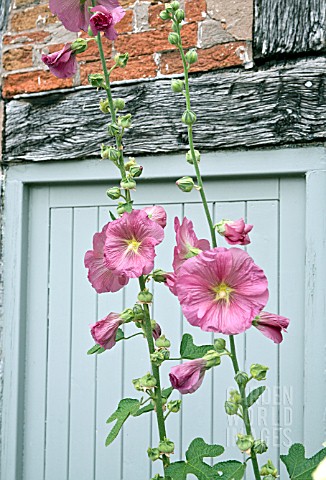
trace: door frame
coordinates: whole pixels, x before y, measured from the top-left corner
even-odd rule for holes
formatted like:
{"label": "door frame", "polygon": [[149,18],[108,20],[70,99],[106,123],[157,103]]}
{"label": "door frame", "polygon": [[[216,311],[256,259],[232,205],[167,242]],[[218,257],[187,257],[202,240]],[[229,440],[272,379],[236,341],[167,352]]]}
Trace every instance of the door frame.
{"label": "door frame", "polygon": [[[25,338],[24,313],[26,306],[26,279],[28,259],[26,253],[26,240],[28,232],[29,208],[29,189],[34,186],[62,184],[91,183],[118,180],[117,171],[109,161],[96,160],[65,162],[50,162],[14,165],[10,166],[7,172],[5,184],[4,251],[4,334],[3,340],[4,368],[4,378],[2,420],[2,447],[0,469],[0,475],[7,480],[19,480],[22,475],[21,469],[23,450],[22,433],[24,418],[24,343]],[[326,337],[326,322],[315,322],[316,317],[326,318],[325,292],[320,288],[315,290],[315,286],[326,286],[326,151],[323,147],[303,147],[294,149],[253,150],[247,151],[210,153],[202,155],[201,164],[204,179],[259,177],[306,177],[306,219],[305,300],[306,329],[305,336],[305,366],[304,383],[305,399],[304,432],[314,425],[326,420],[322,405],[317,410],[312,400],[318,391],[319,398],[326,398],[326,374],[322,385],[315,375],[326,361],[325,341]],[[184,161],[184,155],[162,155],[145,157],[137,160],[144,166],[143,180],[175,180],[181,176],[193,174],[193,167]],[[321,351],[322,359],[314,354]]]}

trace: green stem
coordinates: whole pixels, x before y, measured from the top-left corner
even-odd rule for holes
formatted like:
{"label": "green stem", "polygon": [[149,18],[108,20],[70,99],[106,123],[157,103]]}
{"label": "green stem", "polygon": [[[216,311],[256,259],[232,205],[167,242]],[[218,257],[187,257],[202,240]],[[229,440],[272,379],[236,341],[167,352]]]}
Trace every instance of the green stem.
{"label": "green stem", "polygon": [[[247,398],[245,388],[244,386],[239,386],[241,396],[241,400],[243,413],[243,421],[245,426],[246,434],[248,435],[252,435],[252,433],[249,414],[249,410],[247,402]],[[235,374],[239,373],[239,366],[237,358],[236,351],[234,335],[229,335],[230,340],[231,358]],[[256,480],[260,480],[261,477],[259,471],[259,467],[256,454],[252,450],[251,454],[251,458],[255,477]]]}
{"label": "green stem", "polygon": [[[152,363],[152,367],[153,375],[156,380],[156,397],[155,401],[156,405],[156,415],[160,441],[162,441],[167,437],[164,418],[162,397],[161,393],[161,389],[160,374],[159,369],[156,365]],[[147,304],[144,305],[145,315],[145,320],[144,324],[146,337],[148,346],[149,354],[155,353],[155,347],[152,332],[152,328],[151,324],[149,308]],[[142,275],[139,279],[140,288],[143,292],[146,288],[145,280]],[[170,462],[168,457],[163,456],[163,462],[164,468],[168,466]]]}

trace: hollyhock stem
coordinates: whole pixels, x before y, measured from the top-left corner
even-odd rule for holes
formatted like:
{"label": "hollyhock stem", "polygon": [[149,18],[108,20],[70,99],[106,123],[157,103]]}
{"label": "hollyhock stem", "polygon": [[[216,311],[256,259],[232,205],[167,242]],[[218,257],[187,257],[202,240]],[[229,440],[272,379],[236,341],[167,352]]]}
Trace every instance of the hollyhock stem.
{"label": "hollyhock stem", "polygon": [[[163,410],[163,404],[162,400],[161,389],[160,374],[159,369],[156,365],[152,363],[152,367],[153,375],[156,380],[156,397],[155,401],[156,405],[156,413],[159,435],[160,441],[164,441],[165,438],[167,438],[164,415]],[[149,354],[155,353],[155,347],[152,332],[152,327],[151,325],[149,308],[147,304],[144,305],[145,315],[145,333],[148,345]],[[139,283],[141,291],[147,290],[146,289],[145,279],[143,275],[139,279]],[[165,469],[169,465],[170,461],[167,456],[163,456],[163,465]]]}
{"label": "hollyhock stem", "polygon": [[[243,419],[245,426],[247,436],[248,435],[252,435],[252,433],[249,415],[249,410],[247,402],[246,392],[244,386],[239,386],[241,396],[241,400],[243,412]],[[231,358],[235,374],[236,374],[240,371],[236,353],[236,350],[234,336],[230,334],[230,342]],[[255,478],[256,480],[260,480],[261,477],[259,471],[259,467],[256,454],[255,452],[251,451],[251,457]]]}

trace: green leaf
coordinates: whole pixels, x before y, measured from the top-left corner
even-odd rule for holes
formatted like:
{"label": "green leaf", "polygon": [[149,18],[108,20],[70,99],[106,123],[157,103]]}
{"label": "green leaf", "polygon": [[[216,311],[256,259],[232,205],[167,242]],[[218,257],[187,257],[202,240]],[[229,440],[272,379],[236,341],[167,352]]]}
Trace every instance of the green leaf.
{"label": "green leaf", "polygon": [[229,461],[221,462],[213,466],[213,469],[217,471],[219,475],[219,480],[242,480],[246,469],[246,465],[238,461],[229,460]]}
{"label": "green leaf", "polygon": [[126,202],[124,205],[125,211],[129,213],[132,211],[133,207],[133,201],[129,201],[131,202]]}
{"label": "green leaf", "polygon": [[124,339],[124,333],[122,329],[120,328],[118,328],[116,335],[116,342],[120,341],[120,340]]}
{"label": "green leaf", "polygon": [[142,414],[150,412],[154,410],[154,405],[150,404],[147,405],[139,409],[134,415],[136,417],[142,415]]}
{"label": "green leaf", "polygon": [[87,351],[87,355],[91,355],[97,353],[95,354],[100,354],[104,352],[106,350],[100,346],[101,345],[95,344],[92,348]]}
{"label": "green leaf", "polygon": [[247,402],[248,408],[252,406],[264,392],[266,390],[266,386],[260,386],[249,393],[247,397]]}
{"label": "green leaf", "polygon": [[280,455],[282,461],[285,465],[289,474],[291,480],[312,480],[312,474],[319,464],[326,456],[326,447],[320,451],[315,455],[309,459],[305,458],[305,449],[303,445],[297,443],[292,445],[287,455]]}
{"label": "green leaf", "polygon": [[168,399],[171,395],[173,391],[173,387],[171,387],[173,386],[162,389],[162,397],[166,399]]}
{"label": "green leaf", "polygon": [[181,344],[180,347],[180,356],[184,359],[194,359],[201,358],[210,350],[214,350],[214,346],[212,345],[205,345],[197,346],[194,344],[192,335],[188,334],[184,334],[182,338]]}
{"label": "green leaf", "polygon": [[112,220],[112,221],[116,220],[116,218],[114,214],[111,212],[113,211],[109,211],[109,214]]}
{"label": "green leaf", "polygon": [[220,455],[224,452],[224,448],[219,445],[207,445],[202,438],[196,438],[191,443],[186,453],[186,461],[175,462],[169,465],[166,470],[166,475],[171,476],[175,480],[186,480],[188,474],[193,474],[200,480],[217,480],[221,478],[218,472],[212,467],[203,461],[203,458],[210,457],[215,457]]}
{"label": "green leaf", "polygon": [[105,445],[107,446],[112,443],[119,433],[123,425],[130,415],[134,416],[137,412],[140,406],[139,400],[127,398],[120,401],[116,411],[111,415],[107,421],[108,424],[116,420],[115,424],[107,437]]}

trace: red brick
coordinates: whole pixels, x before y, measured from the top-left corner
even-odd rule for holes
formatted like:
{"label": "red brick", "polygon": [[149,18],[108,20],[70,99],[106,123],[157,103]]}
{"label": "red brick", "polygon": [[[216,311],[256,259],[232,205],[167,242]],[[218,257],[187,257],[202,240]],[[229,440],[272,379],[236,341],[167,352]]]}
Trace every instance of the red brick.
{"label": "red brick", "polygon": [[3,64],[4,70],[9,71],[22,69],[31,67],[33,66],[32,51],[32,46],[26,46],[19,48],[13,48],[4,52],[3,57]]}
{"label": "red brick", "polygon": [[27,8],[14,14],[11,19],[11,30],[19,32],[22,31],[26,31],[37,28],[37,21],[40,16],[45,19],[44,25],[55,23],[58,19],[50,12],[48,5],[39,5],[29,8]]}
{"label": "red brick", "polygon": [[[163,29],[137,33],[130,35],[121,36],[115,41],[114,48],[120,53],[128,52],[131,57],[135,56],[136,57],[153,53],[165,51],[173,49],[173,46],[168,42],[167,37],[171,30],[167,27],[161,28]],[[198,25],[194,23],[183,26],[182,35],[183,44],[185,48],[196,46],[197,42]]]}
{"label": "red brick", "polygon": [[[241,46],[245,46],[245,42],[234,42],[230,43],[217,45],[211,48],[205,49],[198,49],[198,62],[192,65],[190,71],[193,72],[199,72],[208,71],[216,69],[242,65],[242,62],[235,50]],[[183,69],[181,60],[178,52],[169,52],[161,55],[161,74],[171,74],[182,73]]]}
{"label": "red brick", "polygon": [[151,5],[149,8],[148,12],[148,16],[149,26],[153,28],[161,27],[167,23],[159,17],[160,12],[165,8],[164,4],[158,4],[156,5]]}
{"label": "red brick", "polygon": [[205,17],[203,17],[202,13],[206,13],[206,0],[185,0],[185,20],[188,22],[197,21],[201,21]]}
{"label": "red brick", "polygon": [[132,32],[133,26],[132,27],[133,14],[133,10],[127,10],[125,15],[121,21],[115,27],[118,33],[121,34]]}
{"label": "red brick", "polygon": [[41,31],[37,32],[31,32],[15,35],[5,35],[3,38],[3,44],[5,45],[9,45],[23,43],[43,43],[45,39],[49,36],[49,32],[44,32]]}
{"label": "red brick", "polygon": [[72,79],[59,79],[54,76],[48,71],[34,71],[31,72],[12,74],[3,78],[3,88],[2,93],[4,98],[9,98],[17,94],[38,92],[51,90],[60,88],[71,87],[72,85]]}

